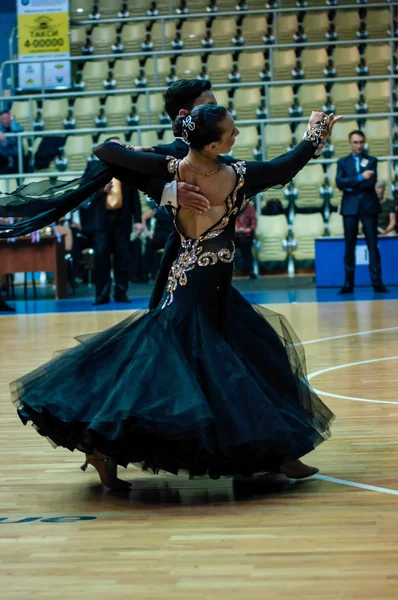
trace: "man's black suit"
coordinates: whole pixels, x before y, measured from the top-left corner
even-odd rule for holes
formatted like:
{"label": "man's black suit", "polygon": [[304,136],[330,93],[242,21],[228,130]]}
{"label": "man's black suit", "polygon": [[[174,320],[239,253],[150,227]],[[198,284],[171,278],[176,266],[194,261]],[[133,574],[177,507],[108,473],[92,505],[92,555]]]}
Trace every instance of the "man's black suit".
{"label": "man's black suit", "polygon": [[[349,288],[354,287],[355,263],[355,249],[357,240],[359,220],[361,221],[369,253],[369,270],[373,286],[382,286],[380,254],[378,248],[378,236],[377,232],[378,220],[377,216],[380,211],[380,204],[375,191],[375,186],[377,179],[377,158],[363,154],[359,156],[357,161],[353,154],[339,160],[337,166],[336,185],[343,193],[341,211],[344,220],[345,250],[344,264],[345,268],[345,280],[344,287]],[[374,171],[374,175],[366,180],[358,176],[366,170]]]}
{"label": "man's black suit", "polygon": [[[121,183],[121,189],[123,200],[121,208],[114,210],[107,210],[106,205],[107,194],[103,192],[97,193],[91,200],[87,207],[80,209],[82,228],[93,240],[95,255],[95,268],[96,298],[109,298],[111,291],[111,258],[113,254],[113,266],[115,282],[115,288],[114,292],[115,298],[123,299],[127,294],[129,274],[129,256],[130,236],[132,229],[132,221],[141,222],[141,210],[139,196],[137,189],[126,183]],[[90,173],[94,163],[88,163],[85,176],[90,177]]]}

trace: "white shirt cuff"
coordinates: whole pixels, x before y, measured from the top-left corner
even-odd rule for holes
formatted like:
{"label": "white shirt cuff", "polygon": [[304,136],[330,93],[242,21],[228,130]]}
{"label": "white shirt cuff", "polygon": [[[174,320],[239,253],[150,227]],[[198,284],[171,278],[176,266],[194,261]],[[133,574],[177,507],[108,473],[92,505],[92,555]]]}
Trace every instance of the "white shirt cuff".
{"label": "white shirt cuff", "polygon": [[161,199],[160,206],[170,207],[176,209],[178,205],[177,200],[177,181],[173,180],[165,185]]}

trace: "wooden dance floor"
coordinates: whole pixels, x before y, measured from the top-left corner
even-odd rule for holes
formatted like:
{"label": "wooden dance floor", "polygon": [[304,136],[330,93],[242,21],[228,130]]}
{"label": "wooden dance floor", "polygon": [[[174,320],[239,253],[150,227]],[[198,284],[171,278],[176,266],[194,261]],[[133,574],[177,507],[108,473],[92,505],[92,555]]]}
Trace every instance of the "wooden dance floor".
{"label": "wooden dance floor", "polygon": [[6,600],[52,599],[63,600],[156,600],[387,600],[398,599],[398,300],[387,301],[281,305],[270,307],[286,315],[305,343],[310,381],[337,415],[332,438],[308,457],[308,462],[321,468],[318,477],[297,484],[274,479],[256,486],[232,485],[231,479],[191,481],[171,476],[152,476],[131,466],[120,475],[134,484],[128,497],[104,491],[93,469],[81,472],[82,454],[54,449],[30,427],[22,426],[9,399],[8,383],[49,359],[56,350],[71,346],[71,336],[107,328],[128,314],[117,312],[5,316],[0,318],[0,533],[0,597]]}

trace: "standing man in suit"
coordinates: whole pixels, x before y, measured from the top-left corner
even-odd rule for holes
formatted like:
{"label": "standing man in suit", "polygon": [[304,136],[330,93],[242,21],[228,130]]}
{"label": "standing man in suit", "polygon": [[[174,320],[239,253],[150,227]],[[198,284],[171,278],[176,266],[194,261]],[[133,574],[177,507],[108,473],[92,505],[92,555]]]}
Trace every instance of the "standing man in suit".
{"label": "standing man in suit", "polygon": [[[93,198],[88,207],[80,210],[84,212],[83,221],[86,229],[91,235],[94,243],[96,296],[94,305],[109,304],[112,286],[111,274],[112,258],[113,256],[114,288],[114,298],[116,302],[121,303],[129,302],[127,294],[129,274],[129,249],[133,218],[136,225],[141,223],[141,209],[138,191],[133,186],[114,178],[107,186]],[[120,142],[119,138],[112,137],[107,140]]]}
{"label": "standing man in suit", "polygon": [[369,253],[369,269],[374,292],[389,292],[382,282],[381,273],[381,263],[378,245],[378,215],[380,211],[380,204],[375,189],[377,178],[377,158],[367,155],[364,150],[366,142],[365,134],[358,129],[349,133],[350,155],[339,160],[337,166],[336,185],[343,193],[341,212],[344,221],[345,251],[344,263],[345,269],[345,282],[339,293],[344,294],[352,293],[354,289],[355,261],[355,249],[357,240],[359,220],[361,221]]}

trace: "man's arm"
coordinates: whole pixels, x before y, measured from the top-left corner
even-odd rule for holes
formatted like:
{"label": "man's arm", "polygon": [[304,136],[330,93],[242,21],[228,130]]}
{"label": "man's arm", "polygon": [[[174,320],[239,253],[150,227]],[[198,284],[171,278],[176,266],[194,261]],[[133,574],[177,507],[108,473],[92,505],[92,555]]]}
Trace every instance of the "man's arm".
{"label": "man's arm", "polygon": [[344,168],[343,161],[344,160],[340,159],[337,164],[336,184],[338,188],[343,191],[348,188],[356,188],[360,186],[360,181],[357,174],[351,177],[347,176],[346,172]]}

